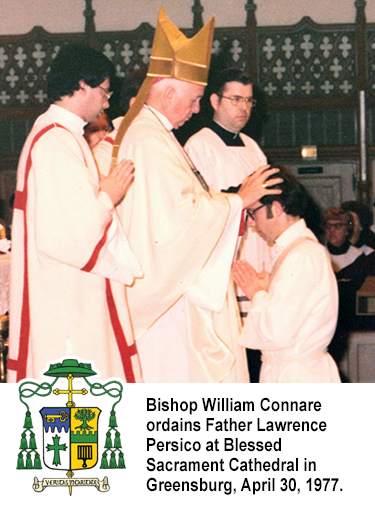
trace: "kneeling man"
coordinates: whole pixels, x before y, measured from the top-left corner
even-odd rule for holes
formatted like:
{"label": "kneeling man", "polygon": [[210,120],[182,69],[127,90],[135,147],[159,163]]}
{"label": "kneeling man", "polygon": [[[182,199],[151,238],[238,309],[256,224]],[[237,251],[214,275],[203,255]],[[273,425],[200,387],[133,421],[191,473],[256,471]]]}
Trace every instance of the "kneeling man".
{"label": "kneeling man", "polygon": [[341,382],[336,364],[327,352],[327,348],[335,331],[338,309],[337,285],[330,260],[325,249],[307,227],[303,218],[307,208],[308,196],[303,186],[285,170],[281,168],[280,175],[284,182],[274,187],[282,189],[282,194],[262,197],[248,212],[248,225],[254,228],[260,236],[272,245],[273,268],[270,274],[264,271],[259,274],[247,261],[238,261],[234,263],[233,276],[251,302],[239,343],[246,348],[262,350],[262,363],[260,382]]}

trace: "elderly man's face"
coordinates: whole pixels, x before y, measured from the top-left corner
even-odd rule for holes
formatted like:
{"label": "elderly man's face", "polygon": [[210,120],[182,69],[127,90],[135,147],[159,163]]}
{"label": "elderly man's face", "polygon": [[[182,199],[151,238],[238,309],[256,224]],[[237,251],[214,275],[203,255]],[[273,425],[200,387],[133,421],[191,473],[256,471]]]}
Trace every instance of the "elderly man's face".
{"label": "elderly man's face", "polygon": [[190,119],[194,113],[198,113],[200,109],[200,101],[204,92],[204,86],[185,82],[179,81],[174,88],[175,90],[169,105],[168,112],[168,118],[175,129],[177,129]]}

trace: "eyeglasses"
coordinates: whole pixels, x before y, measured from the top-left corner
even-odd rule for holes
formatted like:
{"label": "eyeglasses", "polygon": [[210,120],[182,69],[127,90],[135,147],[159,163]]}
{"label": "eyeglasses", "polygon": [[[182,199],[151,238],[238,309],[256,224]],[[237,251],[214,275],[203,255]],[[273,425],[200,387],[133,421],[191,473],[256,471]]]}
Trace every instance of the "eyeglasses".
{"label": "eyeglasses", "polygon": [[338,230],[342,227],[347,226],[347,223],[344,223],[338,222],[336,223],[327,223],[323,225],[323,229],[326,230],[333,229]]}
{"label": "eyeglasses", "polygon": [[104,92],[104,96],[107,101],[110,99],[113,94],[113,91],[109,91],[103,88],[102,86],[98,85],[98,89],[99,88]]}
{"label": "eyeglasses", "polygon": [[255,212],[262,208],[266,206],[264,203],[253,210],[246,209],[246,219],[251,218],[253,220],[255,220]]}
{"label": "eyeglasses", "polygon": [[219,97],[230,100],[232,105],[236,107],[240,106],[244,103],[251,108],[255,106],[256,102],[256,100],[251,97],[233,96],[228,97],[223,95],[217,94]]}

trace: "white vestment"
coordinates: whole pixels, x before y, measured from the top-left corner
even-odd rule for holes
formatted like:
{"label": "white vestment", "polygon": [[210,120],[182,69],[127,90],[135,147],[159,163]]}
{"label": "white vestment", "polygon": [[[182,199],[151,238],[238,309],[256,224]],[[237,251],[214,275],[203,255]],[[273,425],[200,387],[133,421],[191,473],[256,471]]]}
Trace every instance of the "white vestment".
{"label": "white vestment", "polygon": [[[240,328],[240,321],[230,277],[230,272],[236,244],[243,202],[237,197],[213,192],[213,197],[206,191],[192,171],[186,155],[171,131],[172,126],[164,116],[145,106],[130,126],[121,144],[118,159],[127,158],[135,163],[135,179],[119,210],[125,231],[144,272],[144,276],[127,289],[130,311],[145,382],[248,382],[245,354],[237,344]],[[110,141],[116,135],[115,131],[96,147],[95,155],[102,173],[108,172],[112,147]]]}
{"label": "white vestment", "polygon": [[[239,135],[245,146],[228,146],[211,128],[203,128],[187,141],[185,148],[195,165],[213,189],[222,190],[240,185],[246,177],[262,166],[267,165],[267,159],[257,143],[252,138],[240,132]],[[270,271],[271,265],[270,249],[266,242],[251,228],[247,228],[242,238],[239,247],[238,258],[246,260],[258,271],[266,270]],[[243,299],[244,294],[241,289],[237,287],[237,293],[241,300],[240,304],[241,312],[245,315],[249,308],[249,302]]]}
{"label": "white vestment", "polygon": [[276,240],[276,244],[273,248],[274,262],[285,251],[285,256],[275,272],[271,274],[271,281],[268,291],[258,291],[252,300],[239,343],[248,348],[262,350],[262,362],[260,382],[302,382],[311,383],[340,382],[337,366],[326,350],[335,332],[338,310],[338,298],[337,283],[326,251],[306,225],[302,218],[290,227]]}
{"label": "white vestment", "polygon": [[8,380],[13,381],[28,377],[38,378],[49,367],[49,363],[66,356],[93,363],[93,367],[104,378],[116,376],[132,382],[142,380],[129,315],[124,284],[130,284],[143,273],[128,243],[110,197],[99,189],[98,172],[91,151],[82,135],[84,122],[79,116],[53,104],[47,112],[38,118],[24,146],[19,164],[12,231],[12,255],[10,309],[10,346],[8,362]]}

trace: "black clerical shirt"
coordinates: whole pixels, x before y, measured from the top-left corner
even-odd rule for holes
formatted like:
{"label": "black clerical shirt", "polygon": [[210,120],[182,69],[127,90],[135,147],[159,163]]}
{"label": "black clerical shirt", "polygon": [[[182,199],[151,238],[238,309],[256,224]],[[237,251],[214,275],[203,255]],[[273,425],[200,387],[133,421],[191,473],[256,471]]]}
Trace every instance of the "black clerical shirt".
{"label": "black clerical shirt", "polygon": [[237,146],[241,147],[245,146],[245,145],[238,132],[233,132],[226,129],[213,120],[208,123],[207,127],[216,133],[222,140],[227,146]]}

